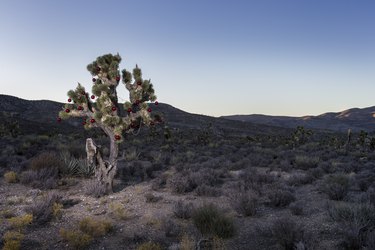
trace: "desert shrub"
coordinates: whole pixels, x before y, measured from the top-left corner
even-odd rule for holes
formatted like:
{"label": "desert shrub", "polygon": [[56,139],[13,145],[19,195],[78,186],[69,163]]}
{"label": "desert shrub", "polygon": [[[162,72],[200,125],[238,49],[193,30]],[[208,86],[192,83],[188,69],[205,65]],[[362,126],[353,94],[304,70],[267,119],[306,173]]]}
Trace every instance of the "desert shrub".
{"label": "desert shrub", "polygon": [[24,236],[25,235],[21,233],[16,231],[7,231],[4,235],[3,237],[4,245],[2,249],[5,250],[17,250],[21,248],[21,241],[23,240]]}
{"label": "desert shrub", "polygon": [[245,216],[253,216],[256,214],[258,206],[259,206],[259,200],[258,195],[251,191],[246,191],[248,192],[233,193],[230,195],[230,199],[232,207],[239,213]]}
{"label": "desert shrub", "polygon": [[15,229],[19,231],[23,231],[23,230],[26,226],[31,224],[33,220],[33,215],[29,214],[24,214],[26,215],[15,217],[14,217],[7,219],[7,220],[10,225],[12,229]]}
{"label": "desert shrub", "polygon": [[335,221],[340,223],[339,231],[342,236],[342,240],[340,246],[344,249],[362,249],[362,247],[365,243],[366,239],[366,234],[370,229],[374,229],[375,225],[375,207],[370,204],[354,204],[342,202],[335,203],[330,203],[328,206],[328,213],[331,219]]}
{"label": "desert shrub", "polygon": [[190,178],[195,182],[197,186],[204,185],[210,186],[212,187],[223,183],[222,178],[221,180],[221,175],[220,171],[213,169],[208,168],[204,168],[190,174]]}
{"label": "desert shrub", "polygon": [[193,191],[197,186],[196,182],[192,179],[190,174],[188,173],[176,173],[168,179],[167,183],[168,187],[170,187],[174,193],[181,194]]}
{"label": "desert shrub", "polygon": [[321,186],[321,191],[325,193],[329,196],[330,199],[335,200],[343,200],[346,196],[349,190],[349,179],[350,178],[345,175],[341,174],[332,174],[323,179],[323,183]]}
{"label": "desert shrub", "polygon": [[217,207],[212,204],[208,205],[203,205],[202,207],[198,208],[194,211],[192,216],[194,224],[203,235],[215,235],[221,238],[229,238],[235,235],[235,229],[233,220],[225,215],[217,209]]}
{"label": "desert shrub", "polygon": [[191,203],[184,203],[183,201],[179,201],[174,204],[173,211],[174,215],[178,218],[184,219],[188,219],[191,218],[193,211],[193,204]]}
{"label": "desert shrub", "polygon": [[195,246],[196,244],[193,238],[188,236],[187,234],[184,234],[181,238],[179,245],[180,248],[178,249],[183,250],[190,250],[195,249]]}
{"label": "desert shrub", "polygon": [[95,238],[96,237],[104,236],[107,233],[113,228],[112,223],[107,220],[96,220],[92,218],[88,217],[83,219],[79,222],[79,229],[83,232]]}
{"label": "desert shrub", "polygon": [[364,226],[375,227],[375,206],[367,203],[357,204],[342,202],[336,202],[334,203],[332,202],[328,204],[328,214],[332,220],[338,222],[356,224],[360,226]]}
{"label": "desert shrub", "polygon": [[296,169],[297,168],[305,170],[312,168],[314,168],[318,165],[320,160],[319,157],[315,156],[299,155],[298,154],[295,158]]}
{"label": "desert shrub", "polygon": [[109,205],[109,211],[112,216],[116,219],[125,220],[129,218],[130,216],[129,212],[126,209],[123,204],[116,202],[114,202]]}
{"label": "desert shrub", "polygon": [[60,170],[62,167],[62,163],[59,156],[52,152],[44,152],[35,157],[31,160],[29,168],[32,170],[36,171],[47,168],[52,169]]}
{"label": "desert shrub", "polygon": [[15,217],[15,211],[13,210],[7,209],[3,209],[5,210],[0,211],[0,217],[3,218],[10,219],[8,218]]}
{"label": "desert shrub", "polygon": [[16,173],[13,171],[9,171],[4,174],[4,178],[7,183],[14,183],[18,182],[18,178]]}
{"label": "desert shrub", "polygon": [[195,193],[199,196],[205,196],[212,197],[216,197],[221,195],[221,190],[215,187],[212,187],[205,184],[201,184],[203,185],[199,185],[195,190]]}
{"label": "desert shrub", "polygon": [[151,202],[157,202],[163,198],[160,196],[155,196],[155,195],[151,193],[147,193],[145,194],[146,202],[150,203]]}
{"label": "desert shrub", "polygon": [[159,176],[152,181],[152,189],[154,190],[158,190],[165,187],[167,183],[168,175],[165,173],[163,173],[163,174]]}
{"label": "desert shrub", "polygon": [[91,181],[87,182],[84,188],[84,193],[87,195],[97,198],[104,196],[106,193],[105,187],[99,183],[95,180],[89,180]]}
{"label": "desert shrub", "polygon": [[[305,246],[306,239],[304,239],[305,233],[301,225],[296,222],[292,217],[284,215],[285,216],[275,218],[270,222],[265,225],[257,224],[257,231],[259,235],[265,237],[273,243],[278,245],[278,249],[295,250],[295,245],[300,245]],[[306,249],[305,247],[301,249]]]}
{"label": "desert shrub", "polygon": [[361,191],[362,191],[366,192],[371,186],[374,182],[375,180],[375,176],[371,173],[367,171],[365,171],[361,173],[356,175],[355,180],[357,184]]}
{"label": "desert shrub", "polygon": [[141,244],[137,247],[137,250],[163,250],[163,247],[158,243],[150,242],[146,242]]}
{"label": "desert shrub", "polygon": [[259,173],[256,169],[252,168],[250,168],[243,172],[240,176],[241,183],[242,189],[247,190],[255,190],[259,191],[264,184],[271,184],[275,182],[275,177],[269,174],[265,173]]}
{"label": "desert shrub", "polygon": [[44,189],[52,189],[56,187],[57,185],[58,170],[55,168],[42,168],[44,169],[34,170],[29,170],[21,173],[21,175],[20,180],[22,184],[26,184],[31,186],[35,188]]}
{"label": "desert shrub", "polygon": [[308,174],[309,173],[293,173],[287,180],[287,184],[291,186],[299,186],[308,184],[313,182],[313,176]]}
{"label": "desert shrub", "polygon": [[289,209],[290,209],[293,215],[298,215],[296,216],[303,215],[304,213],[304,203],[300,201],[295,201],[297,202],[294,202],[289,205]]}
{"label": "desert shrub", "polygon": [[78,230],[72,230],[60,229],[60,236],[71,246],[75,249],[83,249],[89,245],[92,242],[93,238],[89,235]]}
{"label": "desert shrub", "polygon": [[272,190],[272,191],[268,193],[269,203],[271,206],[276,207],[285,207],[289,205],[290,203],[295,201],[295,197],[293,193],[288,190],[280,189],[275,189],[277,190]]}
{"label": "desert shrub", "polygon": [[57,217],[61,216],[61,205],[59,205],[59,202],[61,198],[58,194],[54,192],[51,192],[46,195],[36,200],[33,204],[26,208],[26,210],[32,214],[34,219],[34,223],[37,225],[43,225],[50,221],[54,218],[55,214]]}
{"label": "desert shrub", "polygon": [[180,226],[171,219],[164,219],[163,221],[162,219],[161,227],[162,231],[164,231],[166,237],[175,237],[179,235],[181,230]]}
{"label": "desert shrub", "polygon": [[324,170],[320,167],[316,167],[316,168],[309,169],[308,171],[309,175],[310,175],[314,178],[317,179],[321,178],[324,174]]}

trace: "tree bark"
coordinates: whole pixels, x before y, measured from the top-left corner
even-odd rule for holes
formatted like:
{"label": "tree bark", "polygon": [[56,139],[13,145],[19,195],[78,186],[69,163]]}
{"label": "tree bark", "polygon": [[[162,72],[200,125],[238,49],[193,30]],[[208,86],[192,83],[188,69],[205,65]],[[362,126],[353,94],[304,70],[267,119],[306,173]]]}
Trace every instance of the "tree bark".
{"label": "tree bark", "polygon": [[95,167],[95,177],[98,183],[98,185],[102,187],[106,194],[113,193],[113,182],[117,169],[118,146],[114,139],[114,135],[110,135],[110,153],[109,160],[104,160],[100,151],[100,146],[97,146],[91,138],[86,139],[86,146],[87,160],[88,164]]}

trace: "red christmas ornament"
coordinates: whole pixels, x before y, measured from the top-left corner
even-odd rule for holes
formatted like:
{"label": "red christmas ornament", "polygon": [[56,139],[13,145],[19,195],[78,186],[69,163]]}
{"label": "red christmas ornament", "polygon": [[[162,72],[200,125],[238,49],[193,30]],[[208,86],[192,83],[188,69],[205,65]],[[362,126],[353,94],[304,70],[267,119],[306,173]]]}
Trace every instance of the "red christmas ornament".
{"label": "red christmas ornament", "polygon": [[153,110],[150,108],[148,108],[147,111],[150,112]]}
{"label": "red christmas ornament", "polygon": [[92,81],[95,82],[96,82],[96,78],[92,78]]}
{"label": "red christmas ornament", "polygon": [[69,102],[73,101],[69,98],[68,101]]}
{"label": "red christmas ornament", "polygon": [[86,124],[85,120],[83,123],[82,121],[82,125],[86,125]]}
{"label": "red christmas ornament", "polygon": [[138,84],[136,85],[142,85],[142,82],[140,81],[136,83]]}
{"label": "red christmas ornament", "polygon": [[158,105],[158,101],[155,101],[155,105]]}
{"label": "red christmas ornament", "polygon": [[71,110],[67,108],[65,111],[67,113],[71,112],[69,111]]}
{"label": "red christmas ornament", "polygon": [[120,76],[117,76],[116,79],[116,81],[120,81],[121,77],[120,79]]}
{"label": "red christmas ornament", "polygon": [[95,96],[93,95],[92,94],[91,99],[95,99]]}
{"label": "red christmas ornament", "polygon": [[112,107],[112,111],[116,111],[118,109],[116,107]]}
{"label": "red christmas ornament", "polygon": [[132,110],[133,109],[129,108],[127,110],[128,113],[132,112]]}
{"label": "red christmas ornament", "polygon": [[121,138],[121,136],[119,135],[115,135],[115,140],[120,140]]}
{"label": "red christmas ornament", "polygon": [[90,121],[91,123],[95,123],[95,119],[92,118]]}
{"label": "red christmas ornament", "polygon": [[83,110],[83,107],[82,106],[78,106],[77,110],[78,109],[79,110]]}
{"label": "red christmas ornament", "polygon": [[57,119],[58,122],[61,122],[62,120],[59,116]]}

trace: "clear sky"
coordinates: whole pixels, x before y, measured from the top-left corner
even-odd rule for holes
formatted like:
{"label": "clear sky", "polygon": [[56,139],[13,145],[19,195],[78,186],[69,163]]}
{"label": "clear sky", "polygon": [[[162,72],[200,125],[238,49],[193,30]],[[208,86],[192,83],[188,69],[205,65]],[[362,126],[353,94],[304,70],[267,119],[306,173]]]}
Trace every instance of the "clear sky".
{"label": "clear sky", "polygon": [[[258,114],[299,116],[306,115],[316,115],[330,111],[339,111],[354,107],[375,106],[375,0],[121,0],[92,0],[88,1],[78,0],[0,0],[0,93],[12,95],[27,99],[45,99],[65,102],[67,91],[76,87],[78,81],[91,91],[91,77],[85,66],[102,54],[118,52],[123,58],[121,68],[132,69],[136,63],[142,68],[144,77],[152,79],[159,102],[165,102],[188,112],[215,116],[235,114]],[[128,96],[123,85],[119,85],[120,98],[127,100]]]}

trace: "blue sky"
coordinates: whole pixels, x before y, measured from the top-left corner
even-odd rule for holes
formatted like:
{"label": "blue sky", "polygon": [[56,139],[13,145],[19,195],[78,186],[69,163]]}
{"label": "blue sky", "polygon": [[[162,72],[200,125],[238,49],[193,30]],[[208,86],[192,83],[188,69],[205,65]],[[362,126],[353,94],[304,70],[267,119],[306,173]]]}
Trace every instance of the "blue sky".
{"label": "blue sky", "polygon": [[[48,99],[62,102],[66,101],[66,93],[80,82],[91,91],[91,77],[86,68],[97,56],[108,53],[119,53],[123,59],[121,68],[132,69],[136,63],[141,67],[145,78],[151,78],[159,100],[189,112],[215,116],[235,114],[251,114],[288,115],[292,116],[315,115],[330,111],[339,111],[354,107],[375,106],[375,1],[371,0],[215,0],[151,0],[95,1],[71,0],[62,1],[44,0],[0,0],[0,93],[13,95],[26,99]],[[128,100],[128,95],[123,86],[119,85],[120,100]]]}

